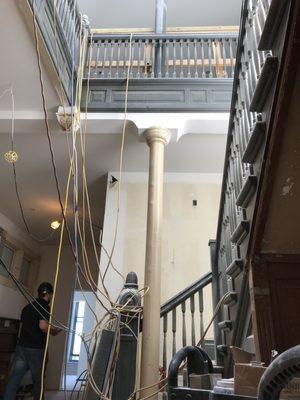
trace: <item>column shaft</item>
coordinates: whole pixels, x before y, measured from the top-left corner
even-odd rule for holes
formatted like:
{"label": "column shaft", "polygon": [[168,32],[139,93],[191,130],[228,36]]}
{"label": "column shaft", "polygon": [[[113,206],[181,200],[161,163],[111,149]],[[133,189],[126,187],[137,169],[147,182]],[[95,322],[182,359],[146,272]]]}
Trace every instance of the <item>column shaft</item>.
{"label": "column shaft", "polygon": [[[164,137],[158,128],[151,128],[149,136],[145,135],[150,148],[150,161],[149,172],[148,195],[147,231],[146,244],[145,279],[145,286],[150,288],[144,299],[142,346],[141,387],[147,387],[157,382],[159,378],[159,355],[160,333],[160,317],[161,295],[161,254],[162,232],[163,206],[163,183],[164,161],[164,149],[165,145],[168,141],[168,136]],[[142,392],[142,398],[158,390],[158,385]],[[163,134],[169,132],[162,130]],[[157,395],[150,398],[156,399]]]}

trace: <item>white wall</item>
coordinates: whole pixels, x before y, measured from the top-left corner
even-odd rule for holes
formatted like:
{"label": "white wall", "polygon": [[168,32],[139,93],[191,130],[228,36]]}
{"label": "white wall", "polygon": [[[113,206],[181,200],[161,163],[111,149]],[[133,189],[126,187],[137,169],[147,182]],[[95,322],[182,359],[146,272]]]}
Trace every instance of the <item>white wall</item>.
{"label": "white wall", "polygon": [[[13,284],[9,287],[0,283],[0,316],[2,317],[19,319],[22,308],[26,305],[26,301],[20,293]],[[9,239],[13,240],[22,246],[30,250],[32,253],[39,254],[40,250],[39,244],[34,240],[25,232],[17,226],[3,214],[0,212],[0,226],[7,234]]]}

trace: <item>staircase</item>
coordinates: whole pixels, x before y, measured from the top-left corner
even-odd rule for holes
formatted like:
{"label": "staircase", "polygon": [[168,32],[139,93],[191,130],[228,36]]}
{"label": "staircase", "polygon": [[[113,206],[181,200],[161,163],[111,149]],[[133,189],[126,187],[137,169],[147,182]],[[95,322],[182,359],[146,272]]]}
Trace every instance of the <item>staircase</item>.
{"label": "staircase", "polygon": [[[212,273],[205,276],[165,304],[161,310],[163,346],[163,367],[167,366],[170,356],[176,351],[177,347],[195,343],[195,294],[199,298],[200,336],[203,331],[203,308],[208,306],[203,297],[203,289],[209,285],[212,287],[214,307],[224,294],[229,293],[228,298],[217,316],[214,327],[214,357],[216,364],[224,366],[224,375],[228,377],[233,374],[233,365],[229,346],[233,345],[255,352],[254,341],[253,317],[250,306],[251,300],[249,284],[249,271],[251,267],[248,256],[251,250],[253,229],[260,196],[260,191],[266,158],[268,154],[268,142],[272,128],[272,119],[276,102],[276,94],[280,85],[286,56],[285,50],[290,39],[290,27],[292,18],[296,18],[293,13],[293,3],[289,1],[253,0],[244,0],[242,9],[240,31],[238,40],[228,134],[216,241],[210,241]],[[168,349],[168,338],[171,333],[172,348]],[[186,336],[186,326],[190,328],[191,338]],[[187,307],[188,303],[190,316],[188,322],[186,317]]]}

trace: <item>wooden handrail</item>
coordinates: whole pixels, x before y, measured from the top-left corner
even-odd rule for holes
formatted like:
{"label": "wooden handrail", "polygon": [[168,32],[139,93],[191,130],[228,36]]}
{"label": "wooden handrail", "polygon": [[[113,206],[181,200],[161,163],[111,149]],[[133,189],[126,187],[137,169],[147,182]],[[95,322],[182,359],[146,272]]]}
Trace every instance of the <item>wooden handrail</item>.
{"label": "wooden handrail", "polygon": [[202,289],[212,282],[212,273],[210,272],[201,277],[201,278],[186,288],[181,291],[166,302],[161,306],[161,317],[162,317],[171,311],[186,300],[196,293],[201,289]]}

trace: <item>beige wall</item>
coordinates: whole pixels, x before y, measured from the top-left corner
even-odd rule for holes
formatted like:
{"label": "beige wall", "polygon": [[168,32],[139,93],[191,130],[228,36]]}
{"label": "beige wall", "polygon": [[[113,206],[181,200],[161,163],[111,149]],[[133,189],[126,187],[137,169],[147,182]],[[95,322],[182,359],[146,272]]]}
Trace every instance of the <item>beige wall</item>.
{"label": "beige wall", "polygon": [[[201,277],[205,273],[210,271],[210,256],[208,241],[215,238],[218,215],[221,177],[213,175],[189,174],[169,174],[165,175],[164,196],[164,212],[162,263],[162,285],[161,302],[164,302]],[[147,205],[147,174],[133,174],[127,173],[123,177],[117,245],[113,257],[113,263],[124,276],[131,271],[135,271],[138,275],[140,288],[143,287],[144,276],[146,229]],[[106,211],[104,220],[103,241],[107,249],[111,250],[116,219],[117,197],[117,185],[108,188],[107,192]],[[122,285],[122,281],[111,268],[107,286],[115,298]],[[205,310],[204,315],[204,322],[206,326],[212,315],[211,287],[209,285],[204,291]],[[196,310],[195,315],[196,339],[200,338],[200,320],[198,295],[195,299]],[[186,303],[187,330],[188,344],[191,344],[190,304]],[[177,348],[181,347],[181,310],[177,312]],[[172,340],[171,321],[169,318],[168,351],[170,357]],[[102,269],[107,265],[107,258],[102,251],[101,264]],[[212,330],[208,333],[208,338],[212,338]],[[197,206],[193,206],[193,200],[197,200]]]}
{"label": "beige wall", "polygon": [[[172,183],[167,182],[164,187],[164,213],[162,259],[162,292],[161,296],[162,302],[167,300],[206,273],[210,271],[210,258],[208,240],[215,239],[218,212],[220,188],[219,184],[186,183],[182,182]],[[146,235],[147,197],[147,183],[127,183],[123,186],[127,194],[127,200],[124,255],[124,274],[132,270],[138,273],[140,283],[144,282],[145,244]],[[192,201],[197,200],[197,206],[193,206]]]}

